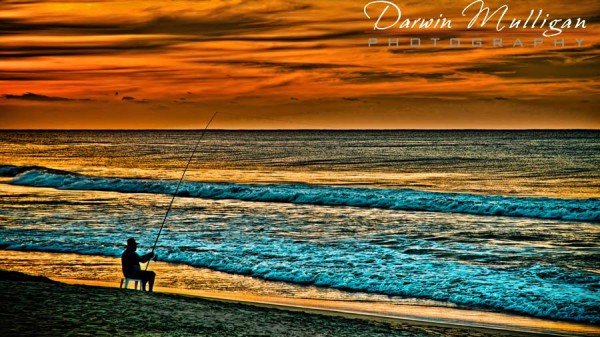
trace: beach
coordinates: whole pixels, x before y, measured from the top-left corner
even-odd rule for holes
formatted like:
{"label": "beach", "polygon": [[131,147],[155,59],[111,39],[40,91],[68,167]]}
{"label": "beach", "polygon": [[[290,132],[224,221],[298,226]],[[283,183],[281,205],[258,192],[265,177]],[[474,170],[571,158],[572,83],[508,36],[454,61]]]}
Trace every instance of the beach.
{"label": "beach", "polygon": [[314,336],[319,334],[344,336],[379,335],[401,335],[388,326],[378,326],[361,322],[270,310],[247,306],[212,302],[177,296],[81,286],[75,286],[26,278],[19,282],[6,280],[11,278],[10,274],[2,273],[0,284],[2,312],[2,323],[0,329],[4,336],[34,335],[41,336],[79,335],[100,336],[189,336],[193,335],[216,336],[250,336],[263,335]]}
{"label": "beach", "polygon": [[37,277],[15,272],[0,271],[0,333],[4,336],[222,336],[424,336],[466,336],[481,337],[501,335],[512,336],[541,336],[554,334],[537,334],[498,330],[489,330],[470,327],[446,327],[434,324],[406,323],[398,320],[369,317],[352,318],[349,314],[324,313],[316,314],[310,310],[284,310],[257,305],[240,304],[233,301],[214,301],[187,296],[116,289],[59,283],[43,277]]}
{"label": "beach", "polygon": [[186,296],[133,291],[58,283],[45,278],[28,276],[20,273],[0,271],[0,333],[4,336],[23,336],[27,335],[46,336],[482,336],[492,335],[467,329],[424,326],[336,317],[253,306],[205,300]]}

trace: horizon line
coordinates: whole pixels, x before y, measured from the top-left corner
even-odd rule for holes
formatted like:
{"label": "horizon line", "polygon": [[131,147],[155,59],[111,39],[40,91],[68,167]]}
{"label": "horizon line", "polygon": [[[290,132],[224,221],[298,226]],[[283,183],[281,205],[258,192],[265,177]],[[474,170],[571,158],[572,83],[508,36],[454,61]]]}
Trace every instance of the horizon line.
{"label": "horizon line", "polygon": [[[210,128],[206,131],[600,131],[600,128],[449,128],[445,129],[437,128],[349,128],[258,128],[224,128],[212,129]],[[62,129],[58,128],[0,128],[0,132],[9,131],[202,131],[204,128],[113,128],[66,128]]]}

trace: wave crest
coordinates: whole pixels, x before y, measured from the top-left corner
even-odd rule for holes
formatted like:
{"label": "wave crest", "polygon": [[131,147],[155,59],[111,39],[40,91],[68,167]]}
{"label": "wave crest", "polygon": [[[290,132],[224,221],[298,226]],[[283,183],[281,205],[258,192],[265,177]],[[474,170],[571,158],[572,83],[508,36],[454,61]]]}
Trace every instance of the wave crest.
{"label": "wave crest", "polygon": [[[297,184],[248,184],[226,183],[185,182],[181,187],[178,195],[183,196],[218,200],[227,199],[261,202],[271,202],[331,206],[343,206],[412,211],[421,211],[470,214],[484,216],[500,216],[594,222],[600,221],[600,199],[568,199],[533,197],[516,197],[423,191],[403,189],[359,188]],[[133,193],[171,194],[175,192],[177,181],[86,176],[75,173],[38,167],[0,166],[0,175],[13,176],[11,184],[38,187],[49,187],[68,190],[94,190]]]}

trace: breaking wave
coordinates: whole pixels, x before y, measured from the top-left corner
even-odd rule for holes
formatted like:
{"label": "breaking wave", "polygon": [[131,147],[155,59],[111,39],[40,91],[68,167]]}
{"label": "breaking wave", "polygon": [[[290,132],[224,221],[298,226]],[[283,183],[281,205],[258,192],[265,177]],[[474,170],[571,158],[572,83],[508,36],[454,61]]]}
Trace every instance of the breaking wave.
{"label": "breaking wave", "polygon": [[[594,222],[600,221],[600,199],[568,199],[533,197],[516,197],[423,191],[404,189],[358,188],[296,184],[248,184],[226,183],[185,182],[181,187],[178,195],[183,196],[218,200],[227,199],[261,202],[272,202],[332,206],[344,206],[412,211],[421,211],[468,214],[486,216],[500,216]],[[0,167],[0,176],[12,177],[11,183],[17,185],[40,187],[48,187],[69,190],[92,190],[134,193],[171,194],[175,192],[177,181],[163,180],[120,178],[91,176],[39,167],[22,167],[6,165]]]}

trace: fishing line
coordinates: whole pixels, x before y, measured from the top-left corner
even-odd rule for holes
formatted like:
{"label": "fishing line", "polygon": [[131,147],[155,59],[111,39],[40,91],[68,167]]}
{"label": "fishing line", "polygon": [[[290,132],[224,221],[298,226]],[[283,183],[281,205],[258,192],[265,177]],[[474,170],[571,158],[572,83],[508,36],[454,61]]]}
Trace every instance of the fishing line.
{"label": "fishing line", "polygon": [[[196,144],[188,160],[181,177],[179,180],[160,227],[153,245],[151,252],[155,251],[156,247],[163,229],[165,225],[173,205],[175,199],[179,191],[181,185],[184,179],[191,162],[198,148],[200,143],[213,120],[219,112],[215,112],[210,119],[203,130],[201,135]],[[293,122],[281,119],[251,116],[239,114],[231,113],[223,113],[231,116],[240,117],[246,119],[254,119],[288,123],[306,127],[310,127],[318,129],[316,125],[305,123]],[[149,266],[151,260],[150,259],[146,265],[145,270],[147,270]]]}
{"label": "fishing line", "polygon": [[[179,189],[185,177],[186,173],[195,154],[207,130],[218,112],[215,112],[211,117],[202,132],[188,160],[182,175],[177,185],[174,193],[168,207],[157,235],[151,251],[152,253],[154,252],[163,229],[165,225],[175,199],[179,191]],[[147,270],[151,260],[150,259],[146,265],[145,270]]]}

